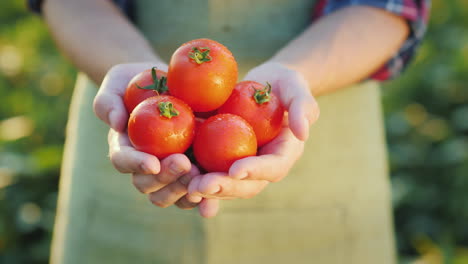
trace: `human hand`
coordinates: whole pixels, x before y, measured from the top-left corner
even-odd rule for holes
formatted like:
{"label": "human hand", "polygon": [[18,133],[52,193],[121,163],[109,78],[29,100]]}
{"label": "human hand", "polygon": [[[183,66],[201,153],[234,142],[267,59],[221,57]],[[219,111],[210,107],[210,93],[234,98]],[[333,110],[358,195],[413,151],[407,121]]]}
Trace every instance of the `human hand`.
{"label": "human hand", "polygon": [[272,141],[260,148],[257,156],[248,157],[234,162],[228,173],[210,173],[193,178],[189,185],[189,194],[209,198],[225,199],[244,198],[250,198],[258,194],[271,182],[277,182],[284,178],[292,167],[302,154],[304,147],[304,142],[309,136],[309,126],[317,120],[319,115],[319,108],[314,98],[311,94],[307,83],[300,73],[294,71],[279,63],[268,62],[253,69],[246,75],[245,80],[252,80],[262,83],[269,82],[272,86],[273,90],[289,113],[286,116],[282,130],[278,136]]}
{"label": "human hand", "polygon": [[191,164],[188,158],[183,154],[174,154],[169,156],[161,161],[153,155],[138,151],[132,146],[125,130],[128,118],[128,114],[126,110],[122,99],[128,82],[137,74],[156,65],[158,69],[167,71],[167,67],[165,64],[151,63],[138,63],[134,64],[123,64],[113,67],[107,74],[94,101],[94,110],[97,116],[103,121],[111,127],[108,135],[109,151],[109,155],[112,163],[117,170],[123,173],[131,173],[134,186],[141,192],[148,195],[151,202],[160,207],[167,207],[173,204],[183,209],[190,209],[195,207],[201,202],[200,214],[205,217],[210,217],[210,211],[205,210],[205,204],[211,204],[214,202],[202,200],[200,197],[191,197],[197,202],[189,202],[187,199],[187,185],[193,176],[199,174],[199,170],[195,165]]}

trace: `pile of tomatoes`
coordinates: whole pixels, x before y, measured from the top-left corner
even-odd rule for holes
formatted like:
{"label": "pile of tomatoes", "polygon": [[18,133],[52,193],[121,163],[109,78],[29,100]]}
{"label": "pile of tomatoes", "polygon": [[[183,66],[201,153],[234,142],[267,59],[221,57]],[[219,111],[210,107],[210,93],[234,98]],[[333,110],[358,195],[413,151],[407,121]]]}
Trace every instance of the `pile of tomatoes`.
{"label": "pile of tomatoes", "polygon": [[242,158],[256,155],[257,149],[274,139],[281,130],[284,114],[284,108],[272,92],[270,84],[262,84],[252,81],[244,81],[236,84],[238,76],[237,64],[233,55],[226,47],[215,41],[207,39],[197,39],[183,44],[172,55],[167,73],[153,68],[136,75],[129,83],[124,96],[124,101],[127,111],[131,113],[128,122],[128,136],[136,149],[156,156],[161,159],[175,153],[184,153],[192,146],[196,162],[207,171],[227,172],[233,162]]}

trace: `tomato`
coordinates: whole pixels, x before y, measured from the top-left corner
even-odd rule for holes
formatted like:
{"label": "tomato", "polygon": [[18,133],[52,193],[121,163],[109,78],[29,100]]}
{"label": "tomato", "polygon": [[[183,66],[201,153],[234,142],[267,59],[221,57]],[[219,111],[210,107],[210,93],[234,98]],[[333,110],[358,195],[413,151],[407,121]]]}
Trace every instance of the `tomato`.
{"label": "tomato", "polygon": [[237,84],[231,95],[225,104],[218,109],[218,113],[230,113],[238,115],[245,119],[254,129],[259,147],[264,145],[274,139],[279,134],[282,127],[284,112],[284,108],[279,100],[271,90],[270,83],[265,86],[257,82],[251,81],[244,81]]}
{"label": "tomato", "polygon": [[196,39],[184,44],[175,51],[170,60],[168,74],[168,85],[170,94],[183,100],[196,112],[206,112],[214,110],[221,106],[227,100],[233,89],[237,81],[238,73],[237,64],[233,55],[225,46],[215,41],[207,39]]}
{"label": "tomato", "polygon": [[164,95],[151,97],[145,100],[136,107],[130,116],[128,123],[128,135],[132,144],[137,150],[151,154],[161,159],[175,153],[184,153],[189,147],[193,141],[195,128],[195,118],[189,106],[179,99],[172,96]]}
{"label": "tomato", "polygon": [[198,129],[201,125],[201,124],[205,123],[203,122],[207,120],[206,119],[198,117],[195,117],[195,133],[196,133]]}
{"label": "tomato", "polygon": [[230,114],[219,114],[209,118],[201,124],[197,130],[193,145],[194,155],[199,164],[206,170],[210,172],[216,171],[219,172],[227,172],[232,164],[237,160],[246,157],[256,155],[257,145],[255,134],[251,126],[242,118],[236,115]]}
{"label": "tomato", "polygon": [[153,96],[157,95],[166,94],[168,89],[166,84],[167,80],[166,77],[167,73],[163,71],[157,69],[154,67],[138,74],[131,80],[127,86],[123,99],[126,108],[129,115],[137,105],[146,99]]}

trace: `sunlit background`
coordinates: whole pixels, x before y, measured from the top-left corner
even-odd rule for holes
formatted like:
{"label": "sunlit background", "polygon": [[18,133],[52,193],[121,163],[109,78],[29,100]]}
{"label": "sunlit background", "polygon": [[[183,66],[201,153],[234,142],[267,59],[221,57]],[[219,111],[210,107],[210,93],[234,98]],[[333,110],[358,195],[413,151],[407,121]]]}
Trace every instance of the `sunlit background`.
{"label": "sunlit background", "polygon": [[[383,94],[393,190],[393,201],[399,258],[401,263],[457,263],[468,263],[468,0],[433,0],[429,33],[416,59],[402,78],[384,85]],[[47,263],[55,212],[60,167],[68,107],[76,73],[71,65],[60,56],[55,48],[46,28],[39,17],[31,14],[24,7],[24,0],[13,0],[0,2],[0,263]]]}

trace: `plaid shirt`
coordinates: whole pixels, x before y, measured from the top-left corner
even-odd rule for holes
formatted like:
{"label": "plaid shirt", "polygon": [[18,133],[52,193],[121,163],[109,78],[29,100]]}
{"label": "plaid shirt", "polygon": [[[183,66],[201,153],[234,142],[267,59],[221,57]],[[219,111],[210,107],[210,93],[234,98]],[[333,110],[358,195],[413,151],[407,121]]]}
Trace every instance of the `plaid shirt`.
{"label": "plaid shirt", "polygon": [[[370,76],[370,78],[381,81],[394,78],[400,74],[406,67],[414,55],[421,42],[426,31],[428,20],[431,0],[319,0],[316,4],[314,11],[313,18],[315,20],[323,16],[345,7],[359,5],[370,6],[383,9],[400,16],[406,19],[410,27],[410,34],[398,52],[382,67]],[[131,14],[130,10],[132,0],[114,0],[114,2],[122,8],[127,14]],[[28,0],[29,7],[34,11],[39,13],[43,0]]]}
{"label": "plaid shirt", "polygon": [[361,5],[370,6],[383,9],[405,18],[410,27],[410,34],[397,53],[382,67],[370,76],[370,78],[381,81],[394,78],[400,74],[406,67],[414,55],[421,42],[426,31],[429,15],[431,0],[319,0],[314,11],[313,18],[316,19],[342,8],[349,6]]}

